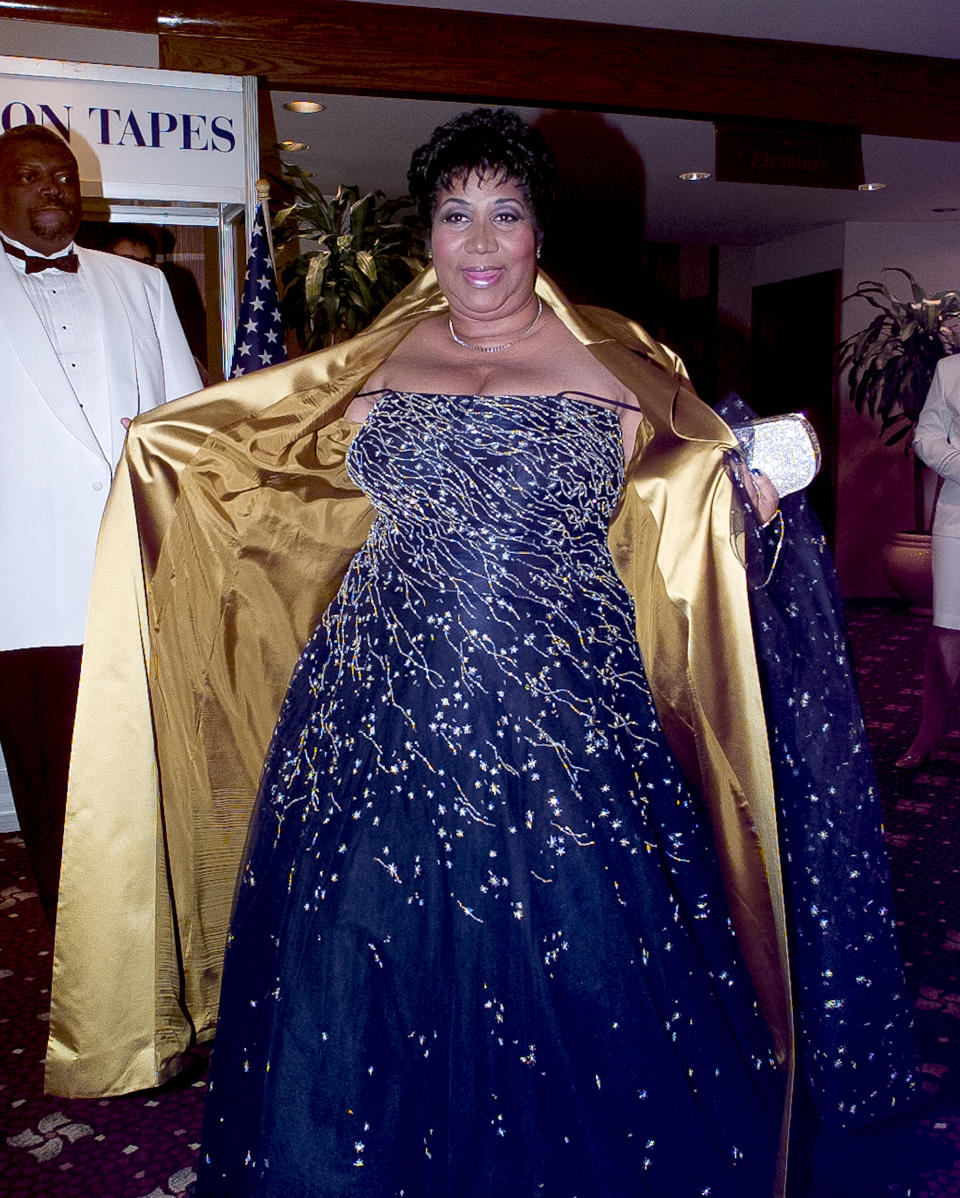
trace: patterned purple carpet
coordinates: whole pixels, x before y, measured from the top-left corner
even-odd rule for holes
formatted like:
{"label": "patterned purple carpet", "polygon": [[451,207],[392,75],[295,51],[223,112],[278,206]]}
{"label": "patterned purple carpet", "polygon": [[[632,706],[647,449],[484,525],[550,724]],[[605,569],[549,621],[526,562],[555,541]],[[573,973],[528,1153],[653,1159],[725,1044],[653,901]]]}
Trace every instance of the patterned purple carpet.
{"label": "patterned purple carpet", "polygon": [[851,604],[848,613],[851,648],[882,797],[906,977],[913,996],[921,1082],[933,1112],[920,1123],[920,1138],[929,1140],[932,1169],[923,1169],[910,1198],[958,1198],[960,1194],[960,700],[953,712],[941,753],[927,766],[915,772],[896,770],[893,763],[913,737],[919,713],[923,652],[930,621],[906,614],[897,605]]}
{"label": "patterned purple carpet", "polygon": [[21,839],[15,835],[0,836],[0,1133],[5,1158],[0,1169],[0,1193],[7,1198],[81,1198],[177,1198],[192,1180],[205,1090],[205,1058],[199,1058],[195,1068],[161,1091],[101,1100],[67,1100],[42,1094],[43,1062],[47,1030],[52,942],[32,887]]}
{"label": "patterned purple carpet", "polygon": [[[907,978],[914,998],[921,1078],[929,1105],[912,1140],[920,1149],[910,1198],[960,1198],[960,715],[955,719],[942,757],[913,775],[894,770],[891,764],[909,740],[918,710],[922,653],[928,623],[885,604],[855,604],[849,611],[852,648],[883,795]],[[43,1095],[42,1082],[52,946],[33,889],[18,836],[0,836],[0,1142],[5,1156],[0,1167],[0,1195],[18,1198],[179,1198],[192,1181],[205,1091],[206,1055],[198,1053],[194,1067],[163,1090],[104,1100],[67,1100]]]}

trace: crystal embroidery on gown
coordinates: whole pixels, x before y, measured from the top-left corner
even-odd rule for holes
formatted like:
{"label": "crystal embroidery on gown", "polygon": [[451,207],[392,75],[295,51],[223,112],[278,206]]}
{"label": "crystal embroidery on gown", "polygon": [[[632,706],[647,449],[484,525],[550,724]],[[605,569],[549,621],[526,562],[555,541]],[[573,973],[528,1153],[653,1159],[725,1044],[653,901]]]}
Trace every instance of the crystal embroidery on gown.
{"label": "crystal embroidery on gown", "polygon": [[231,929],[199,1172],[198,1194],[312,1198],[360,1195],[382,1198],[621,1198],[625,1195],[755,1198],[772,1192],[782,1093],[768,1038],[733,938],[707,820],[663,741],[634,635],[632,606],[607,549],[607,528],[624,476],[617,414],[573,396],[495,397],[385,393],[353,440],[347,466],[378,512],[371,531],[294,671],[265,768]]}

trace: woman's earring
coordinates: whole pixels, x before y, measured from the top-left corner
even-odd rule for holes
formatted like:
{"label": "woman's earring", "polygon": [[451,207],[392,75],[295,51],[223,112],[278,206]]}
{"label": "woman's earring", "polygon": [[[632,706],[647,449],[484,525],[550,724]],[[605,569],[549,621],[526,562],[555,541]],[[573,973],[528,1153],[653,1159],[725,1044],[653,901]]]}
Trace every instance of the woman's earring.
{"label": "woman's earring", "polygon": [[536,249],[536,259],[540,261],[542,248],[543,247],[539,246]]}

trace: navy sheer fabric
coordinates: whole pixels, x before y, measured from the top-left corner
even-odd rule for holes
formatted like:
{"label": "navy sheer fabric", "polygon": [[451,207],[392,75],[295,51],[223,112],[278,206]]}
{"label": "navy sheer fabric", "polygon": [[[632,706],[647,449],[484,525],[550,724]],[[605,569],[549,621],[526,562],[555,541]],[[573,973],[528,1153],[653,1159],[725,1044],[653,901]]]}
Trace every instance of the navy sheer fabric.
{"label": "navy sheer fabric", "polygon": [[296,668],[267,762],[232,925],[199,1171],[201,1196],[432,1198],[686,1196],[752,1198],[772,1192],[782,1094],[766,1031],[732,934],[707,822],[661,737],[633,631],[633,613],[607,549],[607,526],[623,482],[622,448],[616,413],[572,396],[496,397],[390,394],[383,395],[351,446],[348,466],[379,512],[369,536]]}
{"label": "navy sheer fabric", "polygon": [[[751,611],[765,697],[786,879],[801,1068],[825,1129],[856,1129],[874,1120],[900,1114],[914,1094],[915,1044],[894,919],[888,858],[883,838],[880,798],[849,657],[838,583],[824,533],[803,491],[781,500],[785,531],[779,562],[764,586],[771,550],[744,504],[752,574],[750,592]],[[755,415],[739,397],[731,394],[716,409],[728,423],[744,422]]]}

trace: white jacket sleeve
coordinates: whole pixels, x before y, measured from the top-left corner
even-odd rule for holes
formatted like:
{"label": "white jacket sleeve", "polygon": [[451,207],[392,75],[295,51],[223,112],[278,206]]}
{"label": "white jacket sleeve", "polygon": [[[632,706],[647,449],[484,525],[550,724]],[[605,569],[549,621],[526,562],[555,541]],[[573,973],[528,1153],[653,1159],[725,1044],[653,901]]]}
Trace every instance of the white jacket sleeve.
{"label": "white jacket sleeve", "polygon": [[914,433],[913,448],[921,460],[944,478],[960,485],[960,355],[952,355],[941,360],[938,364]]}
{"label": "white jacket sleeve", "polygon": [[160,309],[157,329],[162,357],[165,400],[169,401],[196,392],[202,388],[202,381],[175,308],[169,287],[161,272],[157,271],[160,278]]}

